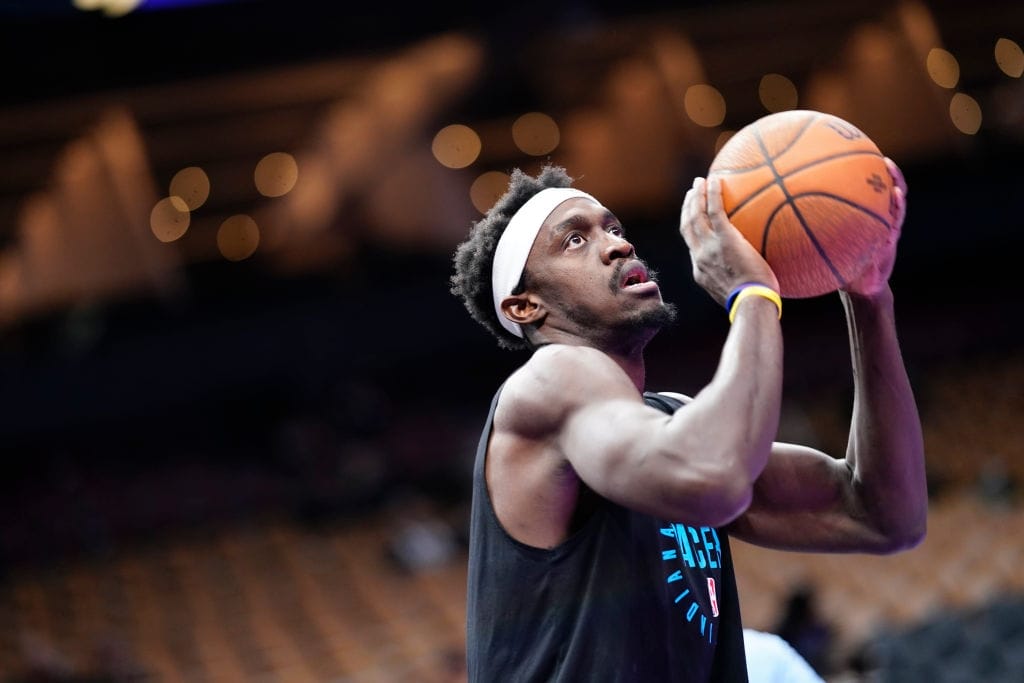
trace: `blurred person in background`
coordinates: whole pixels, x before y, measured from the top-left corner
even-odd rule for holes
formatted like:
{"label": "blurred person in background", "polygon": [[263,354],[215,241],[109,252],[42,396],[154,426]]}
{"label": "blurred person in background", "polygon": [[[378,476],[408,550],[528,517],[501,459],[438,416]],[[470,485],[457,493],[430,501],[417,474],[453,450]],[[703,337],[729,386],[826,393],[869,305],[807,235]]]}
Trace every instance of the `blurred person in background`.
{"label": "blurred person in background", "polygon": [[830,673],[833,639],[832,627],[818,615],[816,604],[816,593],[811,585],[797,585],[791,590],[784,604],[782,612],[772,632],[780,637],[797,652],[819,673]]}
{"label": "blurred person in background", "polygon": [[855,395],[848,450],[840,459],[808,447],[776,442],[782,387],[781,303],[775,273],[725,216],[718,181],[696,178],[683,203],[680,225],[697,283],[729,311],[731,324],[713,380],[693,397],[646,391],[644,349],[659,330],[676,319],[675,307],[663,301],[652,270],[637,257],[618,218],[595,198],[575,188],[564,168],[547,165],[535,178],[515,169],[508,189],[455,252],[451,289],[503,348],[528,350],[531,356],[503,382],[494,396],[479,444],[474,471],[468,574],[467,661],[469,681],[747,681],[747,666],[728,537],[780,549],[888,553],[911,547],[924,537],[927,507],[920,422],[896,336],[892,293],[888,285],[905,208],[905,187],[898,169],[890,161],[897,229],[863,274],[839,293],[848,319]]}
{"label": "blurred person in background", "polygon": [[784,639],[776,634],[744,627],[743,631],[745,652],[750,683],[820,683],[824,681],[814,668]]}

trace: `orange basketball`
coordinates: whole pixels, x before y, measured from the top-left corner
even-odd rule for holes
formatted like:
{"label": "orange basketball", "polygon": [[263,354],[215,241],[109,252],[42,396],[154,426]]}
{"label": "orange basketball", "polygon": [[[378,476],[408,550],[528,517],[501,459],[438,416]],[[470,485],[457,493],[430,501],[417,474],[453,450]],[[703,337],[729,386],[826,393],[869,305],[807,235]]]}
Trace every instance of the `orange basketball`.
{"label": "orange basketball", "polygon": [[813,297],[840,289],[858,276],[869,263],[874,251],[886,241],[887,233],[894,228],[893,183],[878,146],[854,125],[834,115],[808,110],[793,110],[768,115],[739,130],[719,151],[708,171],[721,179],[724,207],[731,221],[759,251],[773,269],[779,281],[782,296],[793,298]]}

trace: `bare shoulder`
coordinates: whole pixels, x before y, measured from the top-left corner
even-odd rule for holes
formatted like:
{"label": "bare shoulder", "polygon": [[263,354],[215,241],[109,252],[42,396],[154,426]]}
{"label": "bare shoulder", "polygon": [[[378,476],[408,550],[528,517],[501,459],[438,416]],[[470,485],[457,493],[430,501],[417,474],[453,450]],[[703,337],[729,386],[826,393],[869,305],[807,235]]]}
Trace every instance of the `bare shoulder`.
{"label": "bare shoulder", "polygon": [[529,360],[508,378],[502,391],[495,417],[496,428],[538,438],[556,431],[572,412],[593,401],[636,397],[636,391],[625,372],[606,354],[592,347],[561,345],[550,345],[537,350]]}

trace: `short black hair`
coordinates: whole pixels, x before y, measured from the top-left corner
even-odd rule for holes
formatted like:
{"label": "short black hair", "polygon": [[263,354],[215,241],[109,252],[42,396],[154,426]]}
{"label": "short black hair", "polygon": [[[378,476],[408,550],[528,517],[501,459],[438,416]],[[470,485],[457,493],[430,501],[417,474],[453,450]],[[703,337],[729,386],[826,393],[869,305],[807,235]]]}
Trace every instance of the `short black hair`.
{"label": "short black hair", "polygon": [[[498,241],[515,213],[533,196],[544,189],[571,187],[573,180],[563,167],[546,164],[535,178],[517,168],[512,171],[508,188],[484,217],[472,224],[468,238],[458,246],[453,257],[454,271],[450,281],[450,291],[462,300],[470,315],[493,334],[501,347],[514,350],[531,348],[526,341],[508,332],[501,324],[494,309],[492,283],[492,264]],[[523,284],[521,280],[514,293],[522,291]]]}

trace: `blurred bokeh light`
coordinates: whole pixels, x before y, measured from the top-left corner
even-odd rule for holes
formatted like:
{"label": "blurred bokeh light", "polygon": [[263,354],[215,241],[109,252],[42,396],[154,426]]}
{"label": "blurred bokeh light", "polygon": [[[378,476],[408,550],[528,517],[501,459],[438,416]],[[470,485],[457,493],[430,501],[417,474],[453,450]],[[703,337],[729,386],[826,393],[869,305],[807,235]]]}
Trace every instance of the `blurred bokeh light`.
{"label": "blurred bokeh light", "polygon": [[518,117],[512,125],[512,135],[516,145],[522,152],[531,156],[543,156],[555,150],[560,140],[560,133],[557,123],[548,115],[541,112],[529,112]]}
{"label": "blurred bokeh light", "polygon": [[498,171],[488,171],[478,176],[473,182],[470,188],[470,195],[473,205],[480,214],[485,214],[504,193],[507,188],[510,176],[506,173]]}
{"label": "blurred bokeh light", "polygon": [[1007,75],[1014,78],[1020,78],[1024,71],[1024,51],[1018,43],[1008,38],[1001,37],[996,42],[994,50],[996,62],[1000,69]]}
{"label": "blurred bokeh light", "polygon": [[949,109],[951,119],[958,130],[967,135],[975,135],[979,130],[982,123],[982,113],[979,103],[972,97],[964,93],[955,93],[951,99]]}
{"label": "blurred bokeh light", "polygon": [[470,127],[460,124],[453,124],[443,128],[435,135],[432,145],[432,151],[438,162],[449,168],[457,169],[467,167],[476,161],[481,151],[481,142],[478,134]]}
{"label": "blurred bokeh light", "polygon": [[697,84],[687,88],[684,101],[686,112],[692,121],[703,127],[715,127],[721,124],[725,118],[726,112],[726,102],[720,91],[711,85],[705,84]]}
{"label": "blurred bokeh light", "polygon": [[255,169],[254,178],[256,187],[261,194],[267,197],[280,197],[291,191],[298,180],[299,170],[298,165],[293,155],[282,152],[274,152],[266,155],[259,161]]}
{"label": "blurred bokeh light", "polygon": [[760,79],[758,91],[760,100],[768,112],[772,113],[795,109],[798,104],[798,93],[796,87],[791,80],[780,74],[767,74]]}
{"label": "blurred bokeh light", "polygon": [[230,217],[223,222],[217,232],[217,246],[222,256],[229,261],[240,261],[248,258],[254,254],[258,246],[260,234],[258,226],[253,218],[243,214],[239,214]]}
{"label": "blurred bokeh light", "polygon": [[169,188],[169,195],[181,198],[190,211],[194,211],[202,206],[209,197],[210,189],[209,178],[203,169],[193,166],[184,168],[175,174],[171,181]]}
{"label": "blurred bokeh light", "polygon": [[[452,251],[504,192],[514,168],[531,174],[557,163],[621,217],[639,254],[658,268],[663,296],[679,305],[681,319],[648,346],[647,371],[651,387],[697,393],[712,378],[728,328],[719,306],[697,286],[677,222],[684,193],[731,135],[767,112],[819,108],[852,121],[901,165],[911,189],[892,282],[900,337],[925,429],[931,512],[929,536],[920,547],[893,556],[813,555],[734,545],[745,624],[778,628],[789,600],[808,589],[829,632],[827,668],[835,680],[997,680],[999,666],[1022,671],[1024,566],[1024,335],[1016,301],[1024,143],[1024,4],[1016,0],[850,3],[749,1],[406,6],[269,0],[35,0],[0,4],[0,40],[9,64],[0,96],[0,527],[0,683],[36,681],[459,681],[463,679],[467,475],[492,393],[525,357],[501,351],[449,292]],[[785,384],[779,436],[842,454],[853,399],[847,330],[840,303],[832,296],[787,302]]]}
{"label": "blurred bokeh light", "polygon": [[185,200],[177,195],[161,198],[154,206],[150,215],[150,226],[154,235],[162,242],[172,242],[179,239],[186,233],[191,221],[189,208]]}
{"label": "blurred bokeh light", "polygon": [[954,55],[941,48],[934,48],[928,52],[927,63],[927,69],[930,76],[935,83],[943,88],[952,89],[957,86],[960,76],[960,66]]}

